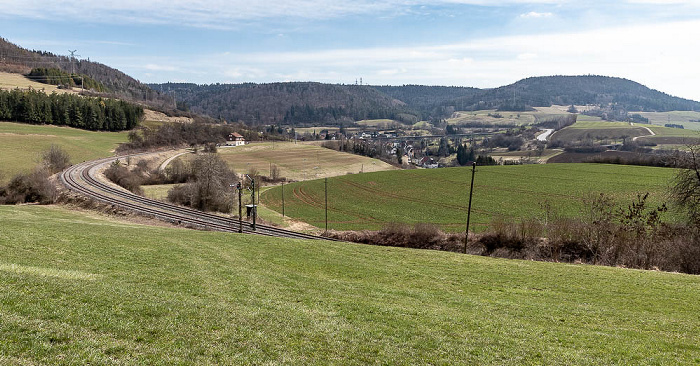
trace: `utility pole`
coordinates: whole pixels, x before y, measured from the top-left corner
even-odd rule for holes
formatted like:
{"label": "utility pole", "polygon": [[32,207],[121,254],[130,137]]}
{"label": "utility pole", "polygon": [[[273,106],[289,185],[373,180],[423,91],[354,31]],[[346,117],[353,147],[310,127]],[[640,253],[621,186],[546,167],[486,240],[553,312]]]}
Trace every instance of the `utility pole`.
{"label": "utility pole", "polygon": [[472,169],[472,175],[471,180],[470,191],[468,207],[468,213],[466,226],[465,239],[464,253],[466,254],[467,252],[468,238],[470,219],[472,200],[474,181],[476,162],[473,162]]}
{"label": "utility pole", "polygon": [[251,179],[251,184],[252,192],[251,196],[252,200],[252,205],[253,217],[252,230],[254,231],[256,230],[255,225],[256,227],[256,219],[257,211],[255,201],[255,182],[253,178],[249,178]]}
{"label": "utility pole", "polygon": [[282,182],[282,212],[283,218],[285,215],[285,207],[284,190],[284,182]]}
{"label": "utility pole", "polygon": [[242,185],[240,181],[237,183],[238,197],[238,206],[239,226],[239,233],[242,233]]}
{"label": "utility pole", "polygon": [[325,179],[324,177],[325,196],[325,231],[327,234],[328,228],[328,199],[327,180],[327,176]]}

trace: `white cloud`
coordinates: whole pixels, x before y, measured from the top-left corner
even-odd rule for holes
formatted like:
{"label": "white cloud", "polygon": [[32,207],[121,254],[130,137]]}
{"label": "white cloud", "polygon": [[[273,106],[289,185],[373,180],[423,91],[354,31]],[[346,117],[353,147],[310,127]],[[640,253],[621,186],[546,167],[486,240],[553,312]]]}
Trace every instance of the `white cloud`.
{"label": "white cloud", "polygon": [[533,53],[520,53],[522,54],[518,54],[516,58],[519,60],[530,60],[535,59],[539,56],[537,54]]}
{"label": "white cloud", "polygon": [[520,15],[521,18],[541,18],[552,17],[554,14],[550,12],[540,12],[530,11],[532,12],[525,13]]}
{"label": "white cloud", "polygon": [[700,84],[700,68],[696,68],[695,61],[700,58],[700,39],[676,36],[680,34],[694,34],[700,27],[700,21],[681,22],[601,29],[564,34],[526,35],[479,39],[467,42],[435,46],[325,50],[305,52],[260,53],[207,55],[193,62],[207,68],[211,76],[234,67],[266,70],[256,76],[252,73],[227,74],[235,82],[249,81],[264,82],[284,80],[311,80],[335,83],[350,83],[361,76],[368,82],[378,84],[397,84],[414,83],[492,87],[508,84],[529,76],[597,74],[627,78],[673,95],[700,100],[700,90],[694,86]]}
{"label": "white cloud", "polygon": [[268,0],[260,1],[238,0],[157,0],[151,1],[135,0],[101,1],[65,0],[60,1],[24,0],[20,6],[13,0],[0,0],[0,15],[18,16],[39,19],[57,19],[102,22],[116,24],[122,23],[173,24],[196,27],[221,28],[235,27],[237,22],[275,18],[328,19],[349,15],[370,14],[406,9],[422,5],[438,5],[453,4],[487,6],[501,6],[511,4],[552,4],[561,3],[565,0],[370,0]]}

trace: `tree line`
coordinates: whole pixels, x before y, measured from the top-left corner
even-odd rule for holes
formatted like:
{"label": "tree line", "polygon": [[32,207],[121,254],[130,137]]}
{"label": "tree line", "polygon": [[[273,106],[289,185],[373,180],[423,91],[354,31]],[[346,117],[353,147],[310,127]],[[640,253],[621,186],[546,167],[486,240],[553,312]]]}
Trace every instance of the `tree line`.
{"label": "tree line", "polygon": [[17,89],[9,91],[0,91],[0,120],[7,120],[35,124],[45,124],[60,125],[90,130],[112,131],[129,130],[137,126],[144,114],[143,107],[125,101],[101,98],[83,97],[67,93],[61,94],[53,93],[49,95],[35,90],[24,91]]}
{"label": "tree line", "polygon": [[106,88],[100,83],[86,75],[70,74],[57,68],[33,68],[27,76],[33,80],[41,83],[55,85],[80,86],[84,88],[102,92],[106,91]]}

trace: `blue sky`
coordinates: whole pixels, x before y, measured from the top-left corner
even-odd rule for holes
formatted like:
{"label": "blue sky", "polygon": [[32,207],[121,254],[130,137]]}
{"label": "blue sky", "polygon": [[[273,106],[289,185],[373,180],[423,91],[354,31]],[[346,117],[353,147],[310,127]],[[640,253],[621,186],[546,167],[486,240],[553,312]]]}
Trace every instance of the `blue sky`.
{"label": "blue sky", "polygon": [[700,0],[619,0],[615,1],[519,0],[361,0],[347,1],[325,0],[188,0],[125,0],[110,2],[82,0],[22,1],[0,0],[0,36],[25,48],[47,50],[61,55],[77,48],[77,54],[119,69],[144,82],[236,83],[241,82],[311,81],[350,84],[361,78],[368,84],[411,84],[495,87],[508,84],[529,76],[595,74],[624,77],[673,95],[700,101]]}

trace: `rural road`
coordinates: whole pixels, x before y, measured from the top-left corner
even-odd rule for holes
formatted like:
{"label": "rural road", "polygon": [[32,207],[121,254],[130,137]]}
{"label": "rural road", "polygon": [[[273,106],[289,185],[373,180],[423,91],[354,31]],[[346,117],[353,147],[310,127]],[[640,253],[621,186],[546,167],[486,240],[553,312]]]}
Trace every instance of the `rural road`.
{"label": "rural road", "polygon": [[[645,129],[649,132],[649,135],[639,136],[633,137],[632,141],[636,141],[638,138],[643,137],[655,136],[656,135],[650,128],[643,126],[639,126]],[[631,126],[634,126],[634,123],[630,123]]]}
{"label": "rural road", "polygon": [[[252,229],[250,223],[243,221],[239,227],[239,221],[229,216],[223,216],[171,204],[143,197],[132,193],[106,180],[100,173],[105,166],[112,163],[116,160],[125,158],[128,156],[118,156],[80,163],[72,166],[60,173],[59,180],[69,190],[110,205],[179,225],[209,230],[228,232],[236,232],[240,230],[244,233],[299,239],[311,239],[334,240],[318,236],[296,232],[256,223],[256,231]],[[149,153],[127,155],[132,158],[139,157],[147,157]]]}
{"label": "rural road", "polygon": [[544,129],[544,132],[536,137],[538,141],[546,142],[548,137],[554,132],[554,129]]}
{"label": "rural road", "polygon": [[184,151],[176,154],[170,157],[161,163],[158,168],[158,171],[164,171],[166,167],[170,164],[171,161],[180,156],[189,153],[188,151]]}

